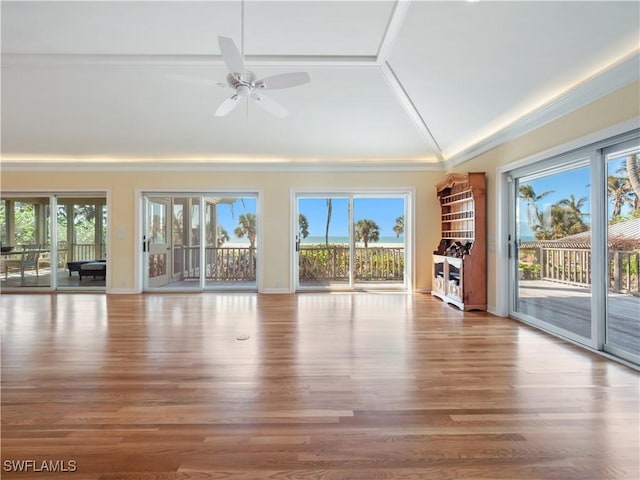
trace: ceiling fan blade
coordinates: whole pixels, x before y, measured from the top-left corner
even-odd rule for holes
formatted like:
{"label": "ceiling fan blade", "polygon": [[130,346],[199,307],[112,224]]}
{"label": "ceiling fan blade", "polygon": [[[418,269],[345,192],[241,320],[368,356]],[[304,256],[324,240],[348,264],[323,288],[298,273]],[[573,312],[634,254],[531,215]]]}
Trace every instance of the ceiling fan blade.
{"label": "ceiling fan blade", "polygon": [[288,111],[284,107],[274,100],[260,92],[253,92],[252,97],[256,102],[259,105],[268,112],[273,115],[279,118],[283,118],[289,115]]}
{"label": "ceiling fan blade", "polygon": [[215,113],[215,117],[221,117],[226,115],[234,109],[238,104],[238,95],[233,95],[233,96],[225,100],[218,108]]}
{"label": "ceiling fan blade", "polygon": [[297,86],[311,82],[310,75],[306,72],[293,72],[291,73],[285,73],[267,77],[256,82],[256,87],[273,90],[276,89],[288,88]]}
{"label": "ceiling fan blade", "polygon": [[181,75],[167,74],[166,77],[172,80],[187,83],[198,85],[208,86],[217,85],[223,86],[227,86],[226,84],[222,84],[213,80],[205,79],[207,78],[186,76]]}
{"label": "ceiling fan blade", "polygon": [[231,38],[219,36],[218,39],[221,52],[224,60],[230,73],[235,73],[243,75],[245,74],[245,65],[241,54],[233,40]]}

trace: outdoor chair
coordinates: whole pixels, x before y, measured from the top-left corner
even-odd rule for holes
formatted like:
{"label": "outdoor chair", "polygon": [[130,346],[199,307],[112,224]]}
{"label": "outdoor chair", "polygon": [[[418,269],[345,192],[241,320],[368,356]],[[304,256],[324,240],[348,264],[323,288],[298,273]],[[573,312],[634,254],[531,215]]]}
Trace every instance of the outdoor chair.
{"label": "outdoor chair", "polygon": [[24,278],[25,270],[30,268],[36,270],[36,276],[39,276],[39,267],[38,260],[40,252],[36,250],[25,250],[21,253],[19,258],[4,259],[2,265],[5,275],[5,280],[8,276],[8,272],[10,268],[16,269],[20,269],[21,278]]}

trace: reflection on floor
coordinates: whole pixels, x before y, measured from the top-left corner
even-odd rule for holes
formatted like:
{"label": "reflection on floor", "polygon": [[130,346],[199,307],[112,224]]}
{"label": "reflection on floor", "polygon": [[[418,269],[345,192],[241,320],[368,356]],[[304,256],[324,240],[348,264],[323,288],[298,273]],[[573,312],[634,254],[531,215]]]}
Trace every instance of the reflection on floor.
{"label": "reflection on floor", "polygon": [[[591,292],[589,288],[566,285],[555,282],[540,280],[519,281],[519,298],[517,311],[559,327],[587,338],[591,338]],[[607,340],[609,344],[619,347],[636,355],[640,355],[640,297],[632,295],[610,293],[608,297]]]}
{"label": "reflection on floor", "polygon": [[[51,287],[51,272],[49,268],[43,269],[41,268],[37,274],[35,270],[28,270],[24,272],[24,278],[19,271],[10,271],[5,279],[3,274],[0,278],[0,288],[7,288],[40,287]],[[101,277],[83,277],[81,281],[77,273],[70,275],[66,268],[58,268],[57,273],[58,288],[70,288],[74,289],[95,288],[100,288],[104,289],[106,285],[105,279]]]}
{"label": "reflection on floor", "polygon": [[[232,289],[248,291],[257,291],[257,286],[256,281],[237,281],[233,282],[213,281],[206,280],[205,285],[205,290]],[[165,285],[153,288],[153,290],[173,290],[196,291],[200,290],[200,279],[190,279],[188,280],[176,281]]]}

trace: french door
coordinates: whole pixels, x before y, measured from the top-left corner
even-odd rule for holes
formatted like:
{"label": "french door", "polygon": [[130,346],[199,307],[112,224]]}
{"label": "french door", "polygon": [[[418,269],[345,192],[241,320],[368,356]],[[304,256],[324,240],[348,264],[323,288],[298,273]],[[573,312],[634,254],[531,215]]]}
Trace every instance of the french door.
{"label": "french door", "polygon": [[211,192],[201,193],[143,194],[143,278],[144,290],[179,291],[196,291],[228,289],[257,290],[257,253],[258,249],[257,194]]}
{"label": "french door", "polygon": [[410,218],[410,194],[406,192],[367,193],[298,193],[295,197],[295,214],[296,226],[294,260],[296,290],[300,290],[407,289],[410,283],[410,247],[409,236],[410,222],[405,225],[405,218]]}
{"label": "french door", "polygon": [[171,203],[170,199],[154,197],[150,197],[146,199],[146,228],[144,237],[146,257],[147,288],[155,288],[164,286],[170,283],[170,266],[172,263],[172,257],[171,244],[169,238],[171,230]]}

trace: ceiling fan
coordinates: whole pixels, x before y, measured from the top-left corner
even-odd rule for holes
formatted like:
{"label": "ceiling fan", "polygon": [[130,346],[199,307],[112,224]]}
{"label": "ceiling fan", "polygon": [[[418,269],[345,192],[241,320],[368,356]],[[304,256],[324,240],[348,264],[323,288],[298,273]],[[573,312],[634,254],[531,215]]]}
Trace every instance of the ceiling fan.
{"label": "ceiling fan", "polygon": [[215,112],[215,116],[220,117],[227,115],[238,105],[243,98],[250,99],[274,116],[281,118],[288,116],[288,112],[282,105],[263,93],[264,90],[273,90],[294,87],[311,82],[308,72],[294,72],[275,75],[261,79],[257,79],[254,73],[246,69],[242,55],[232,39],[222,36],[218,37],[220,49],[225,63],[229,71],[225,82],[217,82],[208,79],[181,75],[167,75],[169,78],[183,82],[201,85],[217,85],[221,87],[231,89],[235,91],[231,96],[221,103]]}
{"label": "ceiling fan", "polygon": [[308,72],[295,72],[276,75],[257,80],[255,74],[245,68],[243,57],[232,39],[219,36],[218,39],[221,53],[229,72],[226,78],[226,83],[217,83],[221,87],[234,89],[235,93],[221,104],[215,112],[215,116],[225,116],[237,106],[241,98],[251,99],[268,112],[277,117],[286,117],[289,113],[282,105],[264,94],[262,90],[271,90],[289,88],[305,84],[311,82]]}

